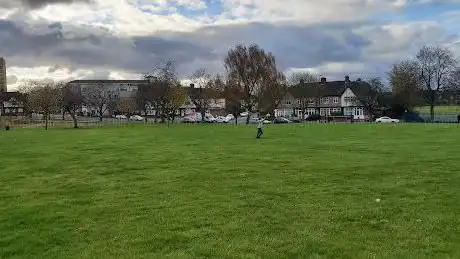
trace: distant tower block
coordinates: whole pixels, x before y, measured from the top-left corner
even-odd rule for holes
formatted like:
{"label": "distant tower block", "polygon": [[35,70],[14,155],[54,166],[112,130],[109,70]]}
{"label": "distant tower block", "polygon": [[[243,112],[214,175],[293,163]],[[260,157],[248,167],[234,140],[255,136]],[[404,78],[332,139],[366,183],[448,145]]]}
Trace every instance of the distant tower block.
{"label": "distant tower block", "polygon": [[6,70],[6,66],[5,59],[1,57],[0,58],[0,92],[6,92],[7,90],[7,85]]}

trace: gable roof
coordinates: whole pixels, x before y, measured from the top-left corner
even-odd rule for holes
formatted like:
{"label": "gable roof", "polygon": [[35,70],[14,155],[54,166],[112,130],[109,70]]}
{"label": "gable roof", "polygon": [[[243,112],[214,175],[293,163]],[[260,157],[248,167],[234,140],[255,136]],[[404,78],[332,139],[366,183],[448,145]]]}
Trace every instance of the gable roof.
{"label": "gable roof", "polygon": [[[203,88],[187,86],[188,87],[185,87],[187,95],[190,96],[199,96],[199,92],[202,89],[206,89],[208,88]],[[214,94],[216,98],[225,98],[223,91],[216,91],[212,94]]]}
{"label": "gable roof", "polygon": [[24,101],[26,97],[26,95],[22,93],[18,92],[0,92],[0,101],[8,101],[12,99],[13,98],[20,101]]}
{"label": "gable roof", "polygon": [[355,95],[366,95],[370,90],[370,86],[367,82],[361,81],[331,81],[321,84],[320,82],[299,84],[292,86],[288,88],[288,92],[295,98],[314,97],[318,94],[320,97],[329,96],[341,96],[346,89],[349,88],[352,90]]}

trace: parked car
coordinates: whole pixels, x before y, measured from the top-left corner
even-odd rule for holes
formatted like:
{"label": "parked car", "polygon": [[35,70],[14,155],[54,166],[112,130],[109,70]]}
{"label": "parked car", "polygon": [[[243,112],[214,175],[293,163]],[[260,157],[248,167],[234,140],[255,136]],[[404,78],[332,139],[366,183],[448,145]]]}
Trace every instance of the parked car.
{"label": "parked car", "polygon": [[[251,118],[249,122],[251,124],[258,124],[260,120],[260,118],[254,117],[255,118]],[[273,123],[269,120],[263,119],[263,124],[268,124]]]}
{"label": "parked car", "polygon": [[243,112],[239,115],[242,117],[246,117],[249,116],[249,112]]}
{"label": "parked car", "polygon": [[380,123],[398,123],[401,122],[397,119],[393,119],[389,117],[385,116],[383,117],[377,118],[375,121],[375,122]]}
{"label": "parked car", "polygon": [[219,116],[215,118],[215,122],[218,123],[229,123],[232,119],[231,117],[225,116]]}
{"label": "parked car", "polygon": [[300,123],[301,121],[301,119],[297,117],[293,117],[289,118],[290,121],[294,123]]}
{"label": "parked car", "polygon": [[228,114],[226,117],[227,120],[230,121],[235,119],[235,116],[232,114]]}
{"label": "parked car", "polygon": [[127,116],[123,115],[116,115],[115,118],[118,119],[128,119]]}
{"label": "parked car", "polygon": [[286,118],[282,117],[276,117],[273,121],[273,123],[278,124],[287,123],[291,123],[291,121]]}
{"label": "parked car", "polygon": [[183,117],[182,119],[182,123],[195,123],[197,122],[196,119],[188,116],[187,117]]}
{"label": "parked car", "polygon": [[144,118],[138,115],[132,115],[129,119],[132,121],[144,121]]}

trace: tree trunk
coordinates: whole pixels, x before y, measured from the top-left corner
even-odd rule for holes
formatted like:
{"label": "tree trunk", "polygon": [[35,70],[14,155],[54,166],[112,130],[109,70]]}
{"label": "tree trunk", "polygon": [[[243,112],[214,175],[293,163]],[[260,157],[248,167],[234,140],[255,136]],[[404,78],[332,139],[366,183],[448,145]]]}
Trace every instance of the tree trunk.
{"label": "tree trunk", "polygon": [[69,112],[71,115],[73,122],[74,125],[73,126],[74,129],[78,128],[78,122],[76,117],[76,113],[75,111],[73,112]]}
{"label": "tree trunk", "polygon": [[65,119],[65,111],[63,108],[62,117],[63,122]]}
{"label": "tree trunk", "polygon": [[432,102],[430,105],[430,116],[432,123],[434,120],[434,105]]}
{"label": "tree trunk", "polygon": [[44,118],[45,116],[45,130],[48,130],[48,118],[49,118],[48,114],[45,113]]}
{"label": "tree trunk", "polygon": [[250,120],[250,114],[248,111],[248,115],[246,119],[246,124],[249,124]]}
{"label": "tree trunk", "polygon": [[238,113],[234,114],[235,120],[235,125],[239,124],[238,123],[238,119],[237,121],[238,117],[238,114],[236,114]]}
{"label": "tree trunk", "polygon": [[432,123],[434,120],[434,108],[436,100],[436,94],[434,90],[431,90],[430,103],[430,116]]}
{"label": "tree trunk", "polygon": [[202,115],[201,121],[204,122],[205,121],[205,117],[206,113],[204,109],[202,109],[201,112],[201,117]]}
{"label": "tree trunk", "polygon": [[147,110],[145,110],[144,113],[144,120],[146,124],[147,122]]}

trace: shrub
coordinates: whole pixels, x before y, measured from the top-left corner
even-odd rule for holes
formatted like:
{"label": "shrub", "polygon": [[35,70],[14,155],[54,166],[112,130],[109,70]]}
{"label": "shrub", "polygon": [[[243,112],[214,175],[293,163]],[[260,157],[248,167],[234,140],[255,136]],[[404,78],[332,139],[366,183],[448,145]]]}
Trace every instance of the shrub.
{"label": "shrub", "polygon": [[311,114],[313,115],[308,115],[306,119],[308,121],[318,121],[322,119],[322,116],[318,114]]}

